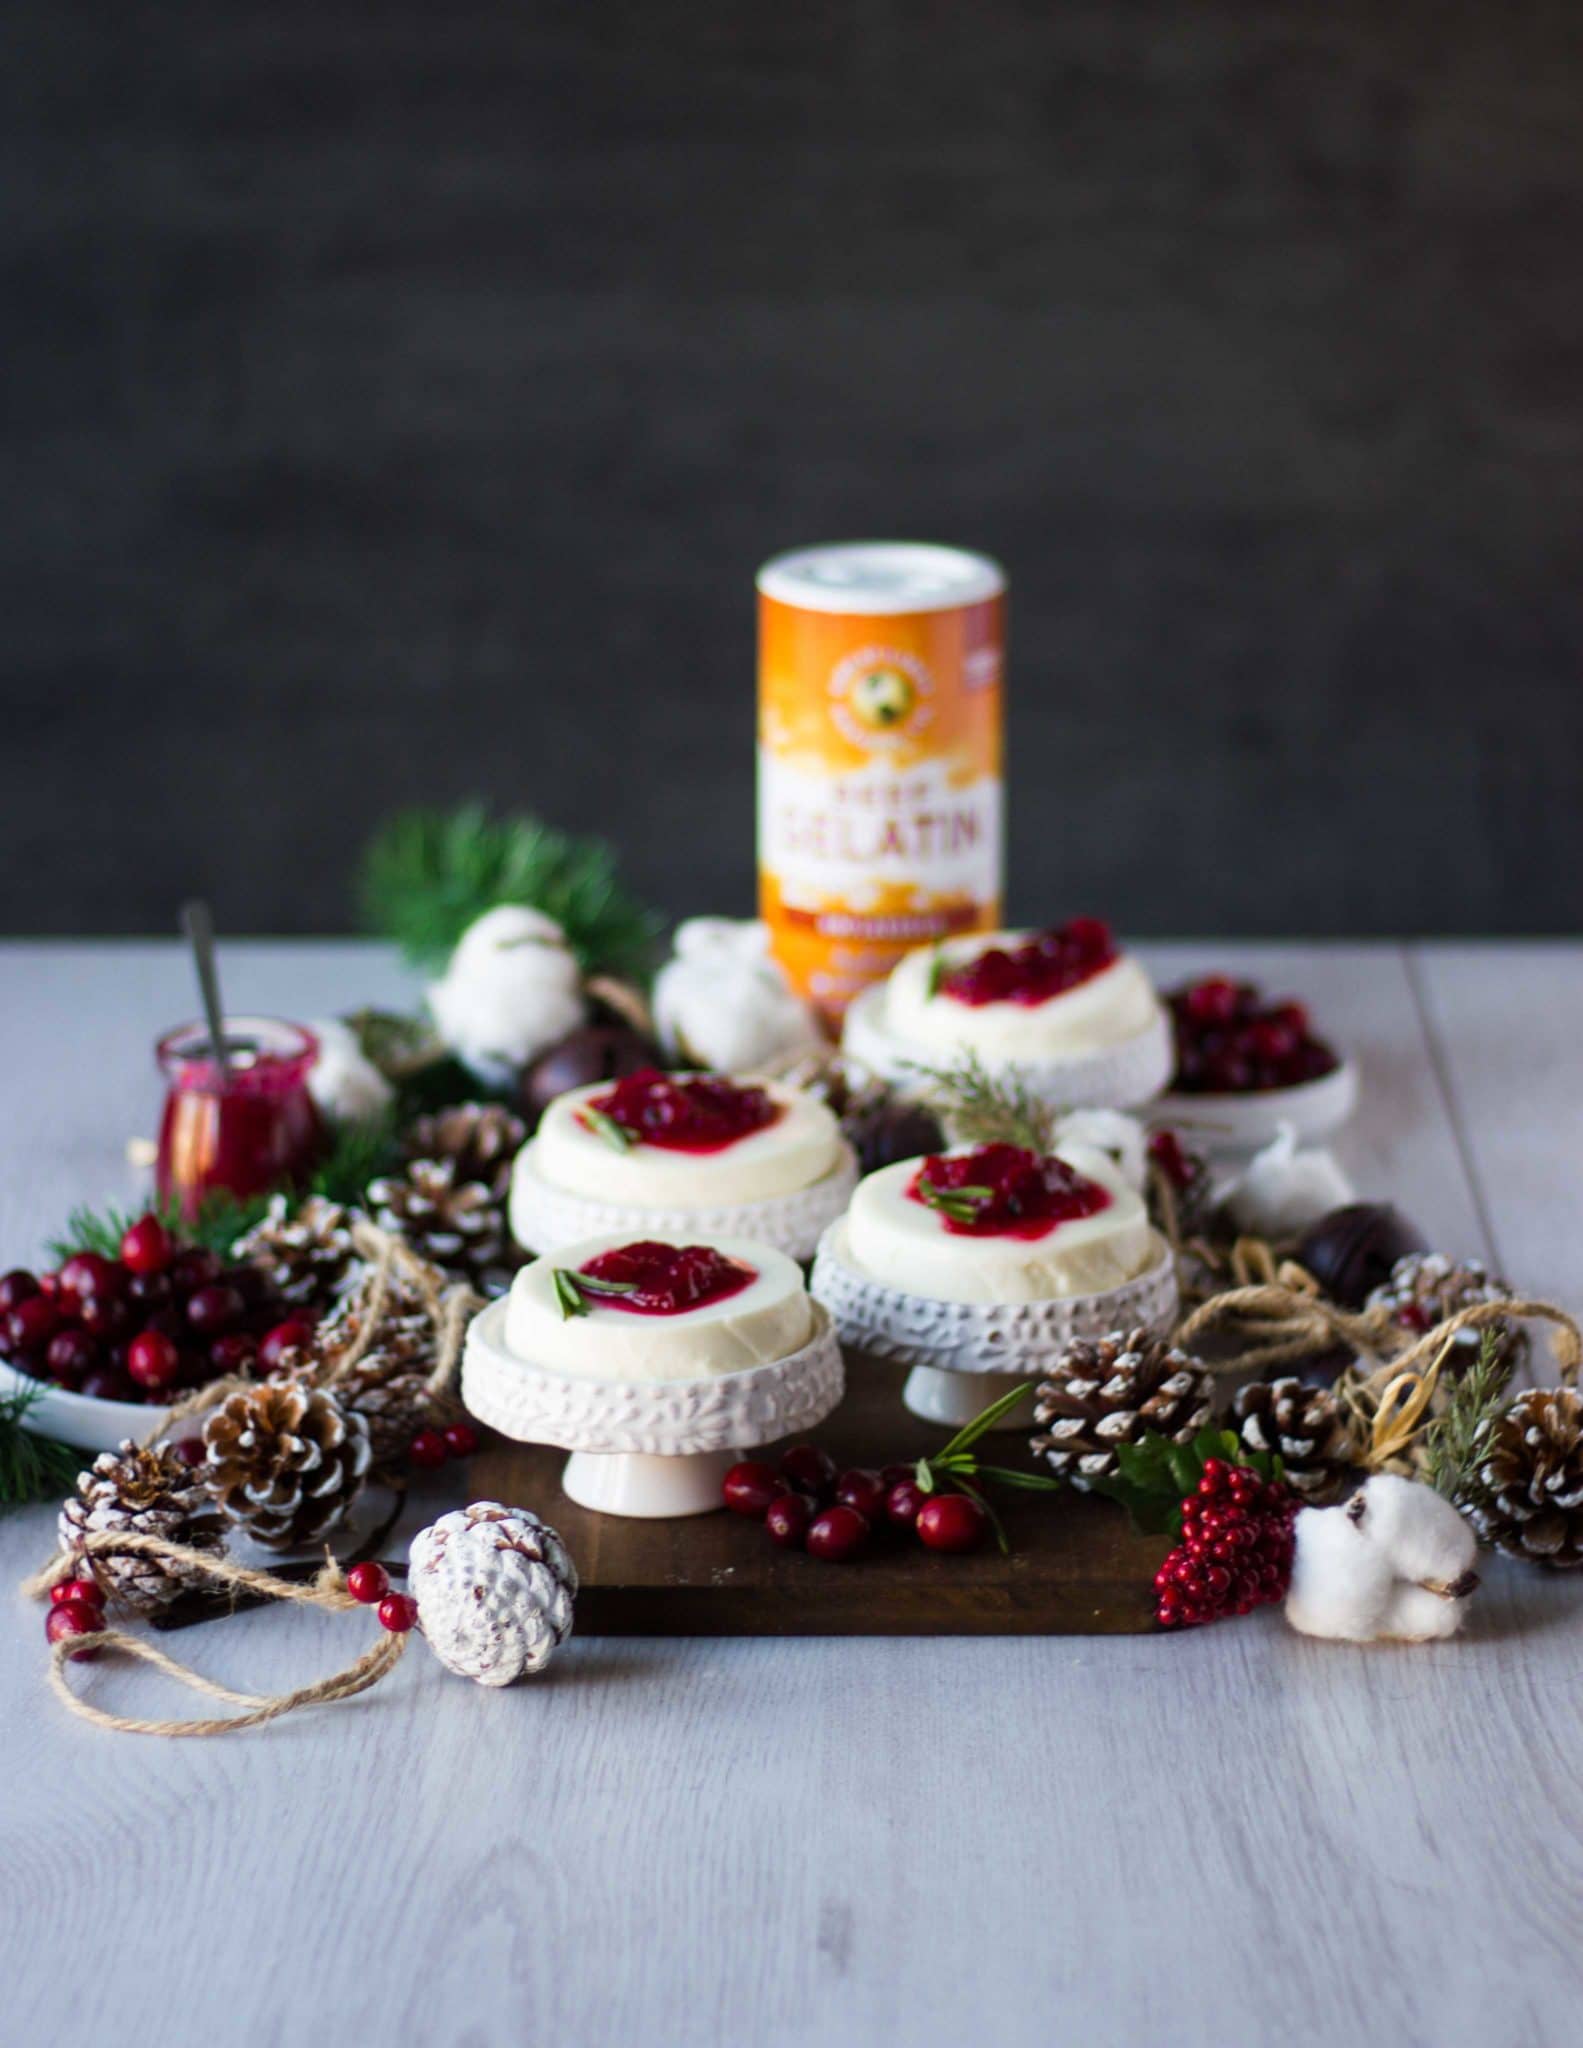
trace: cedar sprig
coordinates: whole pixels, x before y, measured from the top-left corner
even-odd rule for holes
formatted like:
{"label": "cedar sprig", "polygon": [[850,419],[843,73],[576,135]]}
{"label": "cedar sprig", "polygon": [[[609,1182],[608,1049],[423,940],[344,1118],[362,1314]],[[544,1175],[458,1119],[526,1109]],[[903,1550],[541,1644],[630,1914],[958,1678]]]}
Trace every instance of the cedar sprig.
{"label": "cedar sprig", "polygon": [[420,807],[397,814],[380,829],[364,851],[358,881],[360,908],[369,928],[398,944],[414,964],[440,969],[466,928],[487,911],[503,904],[521,904],[540,910],[559,924],[585,972],[642,978],[649,969],[662,920],[630,893],[618,877],[615,852],[601,839],[571,837],[524,813],[496,820],[476,801],[448,811]]}
{"label": "cedar sprig", "polygon": [[909,1068],[929,1084],[930,1103],[947,1120],[955,1141],[971,1145],[1007,1143],[1042,1154],[1049,1151],[1057,1112],[1038,1098],[1015,1072],[990,1073],[976,1053],[970,1052],[953,1064],[941,1068],[908,1061]]}
{"label": "cedar sprig", "polygon": [[1482,1490],[1476,1477],[1477,1459],[1482,1439],[1503,1410],[1514,1367],[1515,1347],[1505,1340],[1506,1333],[1496,1327],[1482,1330],[1477,1360],[1454,1381],[1445,1411],[1432,1422],[1424,1437],[1424,1472],[1429,1485],[1459,1506],[1465,1506]]}
{"label": "cedar sprig", "polygon": [[47,1499],[59,1499],[71,1491],[82,1460],[80,1454],[70,1446],[29,1430],[26,1419],[42,1396],[42,1387],[25,1387],[0,1398],[0,1509]]}

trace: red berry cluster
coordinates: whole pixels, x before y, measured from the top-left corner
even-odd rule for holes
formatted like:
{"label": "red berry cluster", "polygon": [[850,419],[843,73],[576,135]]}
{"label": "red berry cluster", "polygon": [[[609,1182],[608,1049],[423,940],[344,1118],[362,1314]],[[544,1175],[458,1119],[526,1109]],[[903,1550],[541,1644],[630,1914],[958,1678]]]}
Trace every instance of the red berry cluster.
{"label": "red berry cluster", "polygon": [[479,1437],[472,1425],[464,1421],[456,1421],[442,1429],[426,1428],[415,1434],[408,1447],[408,1456],[411,1463],[421,1470],[437,1470],[452,1458],[466,1458],[474,1454],[479,1446]]}
{"label": "red berry cluster", "polygon": [[[52,1644],[70,1638],[95,1634],[105,1629],[104,1596],[96,1581],[88,1577],[75,1577],[57,1582],[50,1590],[50,1606],[45,1619],[46,1640]],[[71,1652],[73,1661],[92,1661],[99,1654],[95,1648]]]}
{"label": "red berry cluster", "polygon": [[1176,1038],[1176,1091],[1188,1093],[1242,1093],[1301,1085],[1332,1072],[1339,1063],[1333,1048],[1313,1034],[1307,1009],[1289,998],[1266,1003],[1256,985],[1216,975],[1186,985],[1168,995]]}
{"label": "red berry cluster", "polygon": [[300,1315],[281,1326],[282,1305],[263,1272],[245,1263],[226,1264],[210,1249],[177,1241],[155,1215],[145,1215],[125,1232],[116,1260],[91,1250],[76,1251],[56,1270],[35,1275],[19,1269],[0,1276],[0,1354],[19,1370],[73,1391],[108,1400],[168,1402],[176,1390],[272,1363],[289,1342],[301,1342],[312,1333],[312,1320]]}
{"label": "red berry cluster", "polygon": [[1207,1461],[1196,1492],[1183,1501],[1182,1538],[1155,1575],[1156,1619],[1165,1628],[1197,1626],[1283,1600],[1290,1584],[1294,1546],[1293,1521],[1301,1503],[1293,1491],[1278,1481],[1265,1480],[1249,1469],[1212,1458]]}
{"label": "red berry cluster", "polygon": [[913,1532],[928,1548],[960,1554],[978,1549],[989,1532],[989,1518],[978,1502],[963,1493],[926,1492],[918,1483],[916,1466],[903,1464],[839,1471],[833,1459],[815,1444],[801,1444],[788,1449],[774,1466],[762,1461],[744,1461],[730,1468],[723,1481],[723,1502],[736,1513],[763,1520],[772,1542],[785,1549],[802,1549],[823,1562],[846,1562],[865,1550],[878,1531]]}
{"label": "red berry cluster", "polygon": [[385,1567],[377,1562],[367,1561],[351,1567],[346,1574],[347,1589],[355,1600],[363,1604],[376,1606],[380,1624],[392,1633],[405,1633],[413,1628],[418,1618],[417,1602],[410,1595],[392,1592],[390,1576]]}

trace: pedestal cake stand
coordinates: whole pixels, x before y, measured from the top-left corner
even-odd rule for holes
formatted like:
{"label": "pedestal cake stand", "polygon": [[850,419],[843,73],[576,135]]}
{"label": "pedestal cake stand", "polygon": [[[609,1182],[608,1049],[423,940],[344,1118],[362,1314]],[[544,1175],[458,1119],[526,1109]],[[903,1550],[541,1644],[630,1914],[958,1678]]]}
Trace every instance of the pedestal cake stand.
{"label": "pedestal cake stand", "polygon": [[588,1509],[649,1520],[702,1513],[721,1506],[721,1479],[742,1454],[777,1438],[812,1428],[837,1406],[844,1391],[844,1364],[831,1315],[815,1302],[815,1334],[798,1352],[748,1370],[703,1379],[623,1383],[552,1372],[507,1350],[504,1339],[507,1300],[485,1308],[470,1326],[464,1348],[461,1393],[466,1406],[483,1423],[516,1440],[564,1448],[571,1453],[560,1482],[569,1498]]}

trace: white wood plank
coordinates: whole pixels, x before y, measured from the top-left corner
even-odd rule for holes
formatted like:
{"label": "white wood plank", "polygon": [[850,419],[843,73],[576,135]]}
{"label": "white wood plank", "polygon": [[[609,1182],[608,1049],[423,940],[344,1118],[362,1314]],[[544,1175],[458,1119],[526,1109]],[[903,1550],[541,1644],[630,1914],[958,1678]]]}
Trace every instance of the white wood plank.
{"label": "white wood plank", "polygon": [[[911,2048],[916,2042],[1245,2044],[1300,2036],[1325,2048],[1569,2040],[1583,1983],[1576,1933],[1583,1832],[1575,1706],[1583,1676],[1583,1589],[1498,1570],[1467,1641],[1426,1650],[1357,1651],[1302,1642],[1267,1615],[1181,1640],[572,1642],[545,1684],[493,1697],[445,1676],[417,1647],[371,1698],[231,1741],[173,1745],[104,1735],[68,1720],[45,1693],[39,1615],[14,1603],[0,1670],[0,1962],[10,2039],[37,2043],[104,2035],[185,2044],[384,2040],[415,2044],[816,2043],[832,2048]],[[0,952],[0,1126],[15,1135],[0,1161],[0,1261],[51,1228],[69,1199],[116,1183],[118,1132],[148,1119],[145,1043],[188,995],[172,957],[118,948]],[[1430,1080],[1400,959],[1386,949],[1204,949],[1196,956],[1280,976],[1365,1054],[1365,1109],[1346,1149],[1359,1182],[1395,1193],[1435,1234],[1467,1244],[1478,1213]],[[342,1659],[363,1624],[271,1612],[177,1639],[207,1670],[259,1689],[299,1680]],[[239,999],[290,1012],[361,1000],[392,968],[339,946],[275,951],[232,963]],[[0,1573],[13,1581],[48,1543],[50,1515],[37,1510],[0,1523]],[[1472,1139],[1498,1236],[1517,1226],[1511,1182],[1527,1169]],[[95,1697],[148,1703],[138,1681],[104,1671]],[[1557,1187],[1575,1203],[1583,1173],[1561,1162]]]}

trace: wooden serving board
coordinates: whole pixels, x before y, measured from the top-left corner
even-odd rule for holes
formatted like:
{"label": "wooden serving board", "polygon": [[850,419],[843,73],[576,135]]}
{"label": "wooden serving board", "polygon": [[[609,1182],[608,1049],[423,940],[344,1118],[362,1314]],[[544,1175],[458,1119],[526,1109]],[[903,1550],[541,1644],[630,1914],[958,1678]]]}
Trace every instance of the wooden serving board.
{"label": "wooden serving board", "polygon": [[[662,1522],[603,1515],[572,1503],[559,1487],[565,1452],[496,1440],[472,1461],[473,1496],[529,1505],[561,1531],[579,1568],[579,1634],[720,1636],[1114,1634],[1151,1628],[1151,1579],[1167,1547],[1165,1538],[1136,1536],[1119,1506],[1074,1494],[1038,1495],[999,1488],[994,1495],[1012,1546],[1008,1557],[991,1544],[970,1557],[939,1556],[911,1537],[886,1531],[857,1561],[837,1566],[775,1547],[759,1523],[724,1511]],[[849,1353],[847,1396],[815,1436],[843,1466],[904,1462],[942,1447],[950,1432],[909,1415],[899,1399],[906,1369]],[[989,1462],[1036,1470],[1023,1434],[1004,1431],[983,1444]]]}

